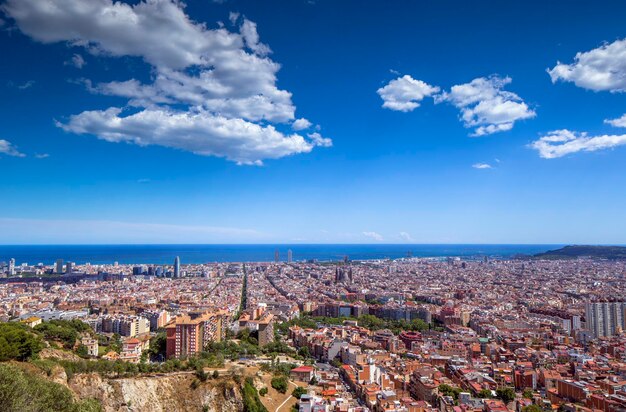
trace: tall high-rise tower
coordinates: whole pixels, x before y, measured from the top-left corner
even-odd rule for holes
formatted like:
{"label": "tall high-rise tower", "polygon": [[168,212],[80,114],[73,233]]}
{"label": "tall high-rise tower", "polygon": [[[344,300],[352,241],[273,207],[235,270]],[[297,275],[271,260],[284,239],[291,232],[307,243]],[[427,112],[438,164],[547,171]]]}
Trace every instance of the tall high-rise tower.
{"label": "tall high-rise tower", "polygon": [[293,258],[293,254],[291,249],[289,249],[287,253],[287,262],[290,263],[292,262]]}
{"label": "tall high-rise tower", "polygon": [[56,263],[55,272],[55,273],[60,274],[64,273],[63,272],[63,269],[64,263],[63,259],[57,259]]}
{"label": "tall high-rise tower", "polygon": [[625,316],[626,308],[626,303],[622,302],[604,302],[602,303],[587,303],[585,306],[585,313],[586,329],[590,331],[595,338],[614,336],[624,330],[626,326],[626,320]]}
{"label": "tall high-rise tower", "polygon": [[280,250],[276,249],[274,255],[274,260],[277,264],[280,260],[280,256],[279,251]]}
{"label": "tall high-rise tower", "polygon": [[15,275],[15,259],[13,258],[11,258],[9,262],[9,275],[11,276]]}
{"label": "tall high-rise tower", "polygon": [[180,259],[178,255],[175,259],[174,264],[174,278],[179,278],[180,276]]}

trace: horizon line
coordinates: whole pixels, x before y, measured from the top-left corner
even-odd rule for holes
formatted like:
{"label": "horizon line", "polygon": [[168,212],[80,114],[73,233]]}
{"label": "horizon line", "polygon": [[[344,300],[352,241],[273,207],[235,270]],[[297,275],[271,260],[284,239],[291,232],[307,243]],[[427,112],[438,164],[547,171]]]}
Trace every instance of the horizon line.
{"label": "horizon line", "polygon": [[579,242],[550,242],[544,243],[540,242],[534,243],[527,242],[521,243],[495,243],[487,242],[473,243],[469,242],[431,243],[393,243],[389,242],[365,243],[345,243],[341,242],[333,243],[317,242],[307,243],[288,243],[284,242],[268,243],[253,243],[241,242],[239,243],[0,243],[0,247],[13,246],[626,246],[626,243],[601,243]]}

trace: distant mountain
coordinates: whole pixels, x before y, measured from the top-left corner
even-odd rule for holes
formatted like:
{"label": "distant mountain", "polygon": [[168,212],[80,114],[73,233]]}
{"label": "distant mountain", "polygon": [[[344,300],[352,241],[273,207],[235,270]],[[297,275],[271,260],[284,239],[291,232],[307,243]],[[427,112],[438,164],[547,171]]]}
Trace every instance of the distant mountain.
{"label": "distant mountain", "polygon": [[533,258],[544,259],[571,259],[583,257],[617,260],[626,260],[626,247],[618,246],[600,246],[578,245],[570,245],[562,248],[541,253],[535,254]]}

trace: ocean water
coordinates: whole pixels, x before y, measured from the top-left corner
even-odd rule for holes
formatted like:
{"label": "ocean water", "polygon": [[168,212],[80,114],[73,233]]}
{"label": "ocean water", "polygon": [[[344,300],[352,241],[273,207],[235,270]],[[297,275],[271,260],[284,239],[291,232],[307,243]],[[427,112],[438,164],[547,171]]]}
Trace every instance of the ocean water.
{"label": "ocean water", "polygon": [[248,244],[174,245],[0,245],[0,262],[8,262],[11,258],[15,259],[17,265],[24,263],[32,264],[43,263],[50,266],[59,258],[77,263],[110,264],[117,261],[121,264],[172,264],[176,256],[180,256],[182,263],[237,262],[252,262],[273,261],[275,250],[279,251],[281,261],[287,261],[287,251],[291,248],[294,261],[316,259],[320,261],[332,261],[341,260],[346,256],[353,260],[396,258],[407,257],[409,253],[414,257],[447,257],[478,258],[486,256],[492,258],[506,258],[518,254],[533,254],[559,248],[564,245],[553,245],[461,244],[295,244],[270,244],[252,245]]}

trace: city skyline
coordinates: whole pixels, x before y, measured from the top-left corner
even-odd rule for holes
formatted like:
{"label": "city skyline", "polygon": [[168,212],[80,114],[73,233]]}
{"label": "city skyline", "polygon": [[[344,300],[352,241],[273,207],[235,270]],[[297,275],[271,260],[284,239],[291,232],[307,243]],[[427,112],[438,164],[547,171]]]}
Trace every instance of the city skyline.
{"label": "city skyline", "polygon": [[40,7],[36,0],[0,1],[0,42],[6,62],[0,69],[4,121],[0,129],[0,188],[6,201],[0,205],[0,244],[239,244],[626,244],[626,191],[619,189],[626,184],[626,33],[623,28],[626,5],[609,2],[528,2],[500,7],[497,2],[396,2],[266,1],[144,1],[128,3],[65,1],[63,7]]}

